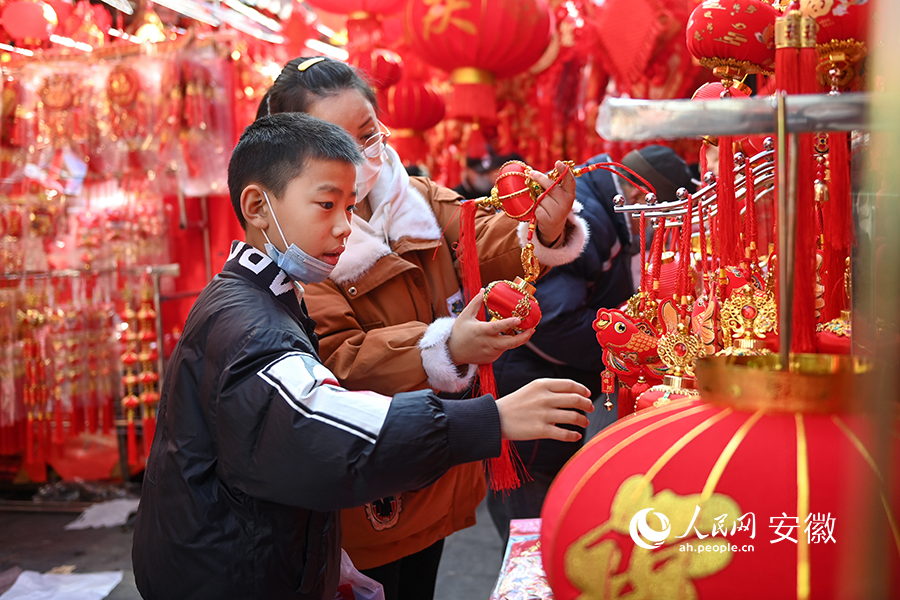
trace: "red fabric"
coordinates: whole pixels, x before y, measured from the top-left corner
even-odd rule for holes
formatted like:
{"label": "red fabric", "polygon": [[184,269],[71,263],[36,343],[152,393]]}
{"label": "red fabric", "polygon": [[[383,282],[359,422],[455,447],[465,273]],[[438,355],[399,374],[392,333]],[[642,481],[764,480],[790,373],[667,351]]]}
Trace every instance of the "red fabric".
{"label": "red fabric", "polygon": [[[671,16],[663,0],[608,0],[598,6],[595,12],[595,18],[597,42],[601,49],[598,56],[619,87],[627,88],[642,78],[645,70],[654,54],[658,39],[667,29],[667,23]],[[624,32],[640,32],[640,35],[628,35]]]}

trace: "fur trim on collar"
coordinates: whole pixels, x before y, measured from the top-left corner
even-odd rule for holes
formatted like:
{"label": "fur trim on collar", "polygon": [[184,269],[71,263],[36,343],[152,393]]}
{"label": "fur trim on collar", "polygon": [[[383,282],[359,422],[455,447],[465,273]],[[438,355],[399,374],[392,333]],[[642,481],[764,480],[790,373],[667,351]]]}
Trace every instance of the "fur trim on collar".
{"label": "fur trim on collar", "polygon": [[[359,280],[381,258],[391,253],[393,249],[371,225],[354,214],[351,220],[351,233],[347,240],[346,247],[330,277],[335,283],[344,284]],[[421,193],[408,184],[404,194],[395,200],[388,231],[389,241],[394,242],[404,238],[411,238],[425,240],[440,240],[441,231],[431,208]]]}

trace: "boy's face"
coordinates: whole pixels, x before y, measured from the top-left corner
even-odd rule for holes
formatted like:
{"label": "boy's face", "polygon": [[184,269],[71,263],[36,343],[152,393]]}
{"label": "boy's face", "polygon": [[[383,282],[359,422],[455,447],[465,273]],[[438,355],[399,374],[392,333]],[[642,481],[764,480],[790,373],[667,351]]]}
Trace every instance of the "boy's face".
{"label": "boy's face", "polygon": [[273,194],[269,195],[275,215],[284,235],[283,240],[274,219],[270,219],[266,232],[271,243],[283,253],[292,242],[311,256],[335,266],[344,248],[345,239],[351,234],[350,217],[356,201],[356,171],[354,165],[342,161],[324,160],[309,160],[302,174],[290,181],[282,198],[276,199]]}

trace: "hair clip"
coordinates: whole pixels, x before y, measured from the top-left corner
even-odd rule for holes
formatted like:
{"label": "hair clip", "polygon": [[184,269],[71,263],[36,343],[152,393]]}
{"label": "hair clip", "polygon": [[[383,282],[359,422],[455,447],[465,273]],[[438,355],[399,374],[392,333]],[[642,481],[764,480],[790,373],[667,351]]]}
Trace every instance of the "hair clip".
{"label": "hair clip", "polygon": [[303,72],[312,66],[320,62],[325,61],[325,57],[320,56],[308,59],[298,65],[298,71]]}

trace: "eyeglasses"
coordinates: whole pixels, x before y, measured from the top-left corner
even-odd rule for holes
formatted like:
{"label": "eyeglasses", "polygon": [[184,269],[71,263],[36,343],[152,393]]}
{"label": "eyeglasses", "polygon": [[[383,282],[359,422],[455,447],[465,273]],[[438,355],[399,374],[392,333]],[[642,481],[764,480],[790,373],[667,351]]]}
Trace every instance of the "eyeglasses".
{"label": "eyeglasses", "polygon": [[381,155],[392,133],[380,122],[377,122],[380,130],[364,140],[361,147],[361,151],[366,158],[373,159]]}

